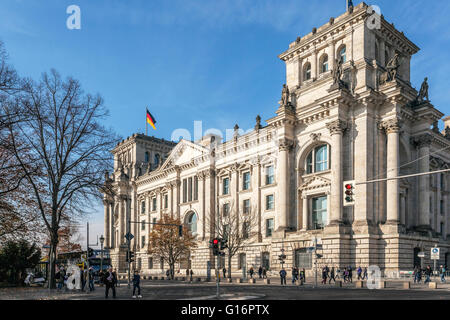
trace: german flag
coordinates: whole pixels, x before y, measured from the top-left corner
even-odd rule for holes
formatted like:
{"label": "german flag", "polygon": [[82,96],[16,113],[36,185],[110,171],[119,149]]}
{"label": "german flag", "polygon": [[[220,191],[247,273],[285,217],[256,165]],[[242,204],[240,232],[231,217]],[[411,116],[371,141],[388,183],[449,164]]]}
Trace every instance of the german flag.
{"label": "german flag", "polygon": [[148,110],[148,109],[146,110],[147,122],[154,128],[152,129],[156,130],[155,123],[156,125],[156,120],[154,118]]}

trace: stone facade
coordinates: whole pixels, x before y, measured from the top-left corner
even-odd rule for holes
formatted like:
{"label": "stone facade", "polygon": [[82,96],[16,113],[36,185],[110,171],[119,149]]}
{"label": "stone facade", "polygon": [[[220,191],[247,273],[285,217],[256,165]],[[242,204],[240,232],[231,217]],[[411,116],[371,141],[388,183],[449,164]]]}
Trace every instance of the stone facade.
{"label": "stone facade", "polygon": [[[134,135],[114,148],[115,168],[105,183],[113,185],[115,197],[104,196],[106,246],[110,248],[113,264],[122,272],[126,270],[124,236],[127,231],[127,219],[138,221],[156,221],[167,213],[180,218],[197,236],[198,248],[192,251],[189,261],[182,262],[179,269],[192,268],[195,274],[206,274],[206,261],[214,261],[207,243],[215,236],[214,221],[221,216],[225,203],[236,204],[236,211],[243,210],[244,202],[250,203],[258,222],[251,240],[232,260],[232,271],[240,275],[243,260],[247,267],[265,264],[275,271],[280,269],[279,254],[286,254],[286,267],[298,266],[311,271],[316,260],[307,250],[317,238],[322,247],[317,264],[343,267],[377,265],[387,274],[413,268],[417,262],[417,251],[424,251],[428,254],[423,263],[430,264],[429,251],[437,244],[441,249],[441,264],[450,262],[450,174],[446,172],[402,179],[388,179],[417,173],[450,169],[450,123],[446,117],[444,133],[436,130],[435,123],[445,116],[428,101],[417,102],[418,93],[410,84],[410,60],[420,49],[381,16],[381,29],[370,29],[367,24],[367,5],[363,3],[291,44],[288,50],[278,57],[286,63],[289,103],[280,103],[273,118],[267,120],[267,126],[261,126],[258,118],[254,131],[240,136],[237,129],[233,139],[220,144],[220,137],[210,136],[194,142],[182,140],[177,144],[141,135]],[[135,236],[131,244],[137,259],[132,268],[140,268],[144,273],[158,274],[167,268],[158,258],[147,255],[149,226],[131,225],[131,231]],[[354,205],[344,206],[344,181],[357,181]],[[396,79],[386,82],[387,64],[397,52],[401,58]],[[339,59],[343,62],[341,79],[336,87],[334,70]]]}

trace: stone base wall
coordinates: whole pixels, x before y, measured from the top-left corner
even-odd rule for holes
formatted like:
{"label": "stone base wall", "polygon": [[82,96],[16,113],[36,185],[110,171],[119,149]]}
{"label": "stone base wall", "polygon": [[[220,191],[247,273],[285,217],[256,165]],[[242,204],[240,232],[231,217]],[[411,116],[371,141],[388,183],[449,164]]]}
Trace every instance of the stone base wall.
{"label": "stone base wall", "polygon": [[[396,277],[400,271],[412,271],[414,266],[414,248],[419,248],[427,254],[423,262],[423,266],[431,265],[433,267],[434,263],[430,258],[430,251],[437,243],[441,250],[441,258],[437,263],[437,267],[445,263],[446,253],[450,253],[450,242],[441,239],[401,234],[388,234],[382,235],[360,234],[351,236],[347,234],[329,234],[325,233],[319,234],[307,233],[302,235],[296,234],[288,235],[282,238],[273,238],[271,242],[250,244],[231,258],[232,275],[236,277],[242,276],[242,269],[239,269],[239,253],[246,253],[246,269],[254,268],[256,273],[262,262],[262,252],[270,252],[270,271],[269,275],[276,276],[281,268],[278,258],[283,252],[286,256],[284,267],[289,272],[295,264],[295,251],[313,246],[315,236],[320,238],[321,249],[316,252],[323,257],[317,260],[312,253],[312,267],[306,269],[308,277],[314,275],[314,269],[316,261],[319,272],[324,265],[342,269],[350,265],[354,269],[360,267],[378,266],[384,275],[391,277]],[[211,261],[211,274],[215,275],[215,266],[216,260],[209,248],[204,245],[192,250],[191,267],[195,276],[207,276],[207,261]],[[164,275],[169,266],[165,264],[161,270],[159,258],[154,258],[153,269],[149,269],[148,261],[150,256],[146,253],[137,253],[136,259],[141,258],[141,273],[148,275]],[[111,252],[112,265],[121,273],[127,271],[126,250],[120,251]],[[180,269],[180,264],[176,264],[176,272],[178,276],[184,276],[186,269]],[[228,270],[228,257],[225,255],[225,266]],[[131,268],[138,266],[136,261]]]}

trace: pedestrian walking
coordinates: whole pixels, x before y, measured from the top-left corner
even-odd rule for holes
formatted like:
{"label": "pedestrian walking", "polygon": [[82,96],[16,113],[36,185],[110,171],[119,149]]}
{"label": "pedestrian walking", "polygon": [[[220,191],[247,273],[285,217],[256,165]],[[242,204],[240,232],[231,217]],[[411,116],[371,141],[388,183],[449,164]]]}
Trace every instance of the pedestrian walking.
{"label": "pedestrian walking", "polygon": [[252,266],[249,271],[249,273],[252,280],[253,278],[254,270]]}
{"label": "pedestrian walking", "polygon": [[431,282],[431,276],[433,273],[433,271],[430,265],[429,264],[426,268],[425,273],[426,278],[424,283],[426,284],[427,283]]}
{"label": "pedestrian walking", "polygon": [[446,269],[442,264],[440,267],[440,274],[441,282],[443,283],[447,282],[446,281],[445,277]]}
{"label": "pedestrian walking", "polygon": [[105,298],[108,299],[109,291],[111,289],[113,294],[113,298],[116,298],[116,289],[115,289],[117,281],[116,275],[112,268],[108,268],[110,269],[108,271],[104,273],[104,277],[103,282],[105,285]]}
{"label": "pedestrian walking", "polygon": [[267,270],[264,266],[263,271],[263,279],[267,279]]}
{"label": "pedestrian walking", "polygon": [[337,267],[336,272],[336,279],[341,279],[341,271],[339,267]]}
{"label": "pedestrian walking", "polygon": [[414,269],[413,273],[414,277],[414,283],[420,283],[421,279],[421,272],[420,267],[416,266]]}
{"label": "pedestrian walking", "polygon": [[166,276],[168,281],[170,279],[169,274],[170,276],[170,272],[168,268],[166,271]]}
{"label": "pedestrian walking", "polygon": [[120,287],[120,284],[118,280],[118,277],[116,269],[113,270],[115,281],[114,285],[117,287]]}
{"label": "pedestrian walking", "polygon": [[352,279],[353,271],[351,266],[349,266],[348,269],[348,278],[350,283],[352,283]]}
{"label": "pedestrian walking", "polygon": [[94,271],[92,267],[90,267],[88,272],[89,274],[89,291],[91,292],[95,290],[94,283]]}
{"label": "pedestrian walking", "polygon": [[297,280],[297,272],[295,267],[293,267],[292,270],[292,285],[293,283],[294,285]]}
{"label": "pedestrian walking", "polygon": [[136,297],[135,292],[137,288],[138,290],[138,298],[142,298],[141,294],[140,281],[141,280],[140,275],[138,270],[135,270],[132,281],[133,283],[133,296],[131,296],[135,299]]}
{"label": "pedestrian walking", "polygon": [[194,282],[193,281],[193,273],[194,275],[192,268],[190,271],[190,283]]}
{"label": "pedestrian walking", "polygon": [[367,280],[368,278],[368,269],[369,268],[365,267],[363,272],[363,276],[362,280]]}
{"label": "pedestrian walking", "polygon": [[258,270],[258,274],[260,279],[262,278],[263,269],[261,265]]}
{"label": "pedestrian walking", "polygon": [[286,275],[287,275],[285,270],[283,269],[280,271],[281,285],[286,285]]}
{"label": "pedestrian walking", "polygon": [[362,269],[360,265],[357,270],[357,276],[358,278],[356,279],[361,280],[362,278]]}
{"label": "pedestrian walking", "polygon": [[336,283],[335,274],[335,269],[333,266],[330,272],[329,283],[330,285],[332,280],[335,282],[333,283]]}
{"label": "pedestrian walking", "polygon": [[346,268],[344,269],[344,273],[343,278],[345,283],[349,282],[349,272],[348,268]]}
{"label": "pedestrian walking", "polygon": [[223,271],[223,277],[225,280],[226,276],[226,271],[227,271],[225,267],[224,267],[222,271]]}
{"label": "pedestrian walking", "polygon": [[322,270],[322,284],[326,284],[327,280],[327,274],[326,267],[323,267]]}
{"label": "pedestrian walking", "polygon": [[302,272],[302,279],[303,283],[306,283],[306,272],[305,268],[303,268],[301,274]]}

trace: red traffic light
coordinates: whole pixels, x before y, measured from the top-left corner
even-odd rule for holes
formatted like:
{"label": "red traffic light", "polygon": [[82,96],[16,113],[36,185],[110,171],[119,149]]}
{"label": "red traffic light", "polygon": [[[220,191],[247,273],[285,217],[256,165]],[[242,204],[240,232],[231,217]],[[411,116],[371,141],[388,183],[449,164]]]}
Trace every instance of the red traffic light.
{"label": "red traffic light", "polygon": [[353,185],[351,184],[346,184],[345,187],[348,191],[349,190],[353,189]]}
{"label": "red traffic light", "polygon": [[220,242],[219,241],[218,239],[214,239],[213,242],[214,245],[216,245]]}

